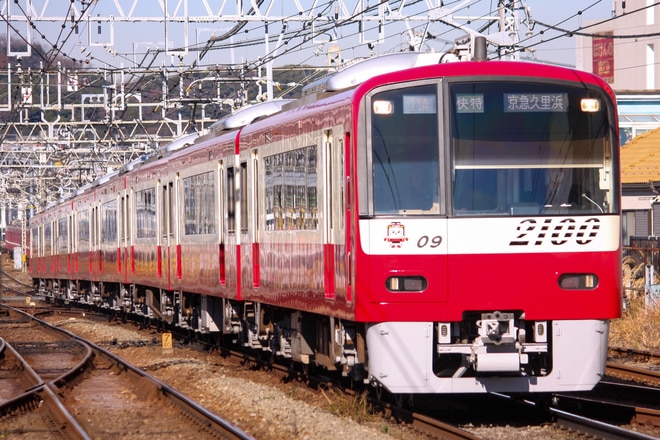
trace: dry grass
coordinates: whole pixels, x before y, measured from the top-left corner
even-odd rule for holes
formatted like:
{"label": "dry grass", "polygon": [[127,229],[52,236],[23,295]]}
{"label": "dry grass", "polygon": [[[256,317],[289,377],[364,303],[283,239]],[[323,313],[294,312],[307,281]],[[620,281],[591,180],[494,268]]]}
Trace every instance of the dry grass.
{"label": "dry grass", "polygon": [[348,417],[359,423],[364,423],[370,421],[373,417],[368,400],[368,392],[364,391],[354,395],[350,395],[339,389],[330,386],[327,390],[321,390],[327,400],[331,412],[341,417]]}
{"label": "dry grass", "polygon": [[[645,277],[645,264],[636,262],[632,257],[626,257],[623,261],[623,273],[624,295],[626,303],[626,308],[620,319],[613,320],[610,327],[610,338],[608,343],[612,346],[642,350],[660,351],[660,300],[649,306],[645,306]],[[657,271],[652,284],[660,284]]]}
{"label": "dry grass", "polygon": [[610,327],[609,345],[618,347],[642,350],[660,351],[660,304],[656,304],[648,307],[645,306],[643,298],[637,298],[628,302],[627,308],[620,319],[613,320]]}

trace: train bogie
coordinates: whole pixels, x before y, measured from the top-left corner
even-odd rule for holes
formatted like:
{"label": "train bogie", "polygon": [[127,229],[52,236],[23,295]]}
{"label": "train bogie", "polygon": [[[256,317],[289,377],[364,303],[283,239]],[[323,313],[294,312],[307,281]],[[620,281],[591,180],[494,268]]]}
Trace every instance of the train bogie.
{"label": "train bogie", "polygon": [[[523,63],[461,62],[398,70],[373,77],[366,68],[314,85],[324,91],[269,109],[258,119],[258,108],[249,109],[250,117],[231,116],[187,148],[172,148],[114,174],[31,219],[33,276],[41,291],[63,301],[77,301],[157,319],[204,336],[228,339],[268,356],[323,367],[398,393],[505,392],[541,392],[590,389],[603,372],[609,321],[620,314],[620,219],[616,114],[612,90],[595,76],[571,70]],[[432,58],[404,55],[416,64]]]}

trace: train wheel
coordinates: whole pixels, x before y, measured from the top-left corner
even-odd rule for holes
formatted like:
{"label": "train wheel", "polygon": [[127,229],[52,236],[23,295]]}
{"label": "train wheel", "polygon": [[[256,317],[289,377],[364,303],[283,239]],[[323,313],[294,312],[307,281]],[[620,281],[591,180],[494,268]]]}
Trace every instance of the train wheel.
{"label": "train wheel", "polygon": [[271,371],[273,370],[273,366],[276,360],[276,355],[272,352],[267,352],[263,360],[264,365],[264,369],[267,371]]}

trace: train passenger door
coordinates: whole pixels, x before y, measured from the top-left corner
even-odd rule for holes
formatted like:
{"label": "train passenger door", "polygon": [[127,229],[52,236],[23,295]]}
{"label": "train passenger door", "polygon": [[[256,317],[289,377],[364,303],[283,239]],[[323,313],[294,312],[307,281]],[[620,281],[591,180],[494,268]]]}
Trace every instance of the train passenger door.
{"label": "train passenger door", "polygon": [[238,187],[236,192],[235,207],[235,226],[237,255],[236,253],[237,265],[236,273],[237,281],[237,299],[243,299],[243,288],[251,288],[248,273],[243,274],[250,271],[250,265],[245,263],[249,261],[250,256],[242,244],[250,245],[248,234],[248,178],[248,163],[240,157],[238,172],[238,176],[235,176],[235,183]]}
{"label": "train passenger door", "polygon": [[101,231],[100,210],[100,206],[92,206],[91,224],[92,228],[91,232],[90,263],[90,276],[93,281],[99,281],[102,268],[102,254],[100,243]]}
{"label": "train passenger door", "polygon": [[229,296],[235,295],[237,299],[241,299],[240,285],[240,231],[236,231],[240,226],[239,209],[240,211],[238,192],[238,174],[235,167],[228,164],[225,170],[224,193],[224,222],[223,235],[220,253],[220,284],[224,286],[226,294]]}
{"label": "train passenger door", "polygon": [[52,242],[53,238],[53,234],[52,229],[53,221],[50,220],[45,223],[44,229],[44,236],[45,248],[44,252],[45,256],[45,260],[47,264],[46,271],[50,274],[54,273],[53,254],[53,244]]}
{"label": "train passenger door", "polygon": [[181,249],[177,247],[176,234],[176,214],[177,210],[175,181],[168,181],[161,184],[160,222],[161,240],[160,253],[161,251],[160,261],[162,262],[161,271],[162,277],[166,281],[168,290],[172,289],[172,284],[175,280],[176,273],[176,268],[179,264],[177,256]]}
{"label": "train passenger door", "polygon": [[40,249],[39,253],[40,259],[40,270],[41,274],[45,275],[47,270],[46,259],[47,254],[46,253],[47,246],[46,239],[46,228],[48,228],[47,222],[44,224],[39,226],[39,243]]}
{"label": "train passenger door", "polygon": [[120,273],[124,283],[128,283],[128,278],[131,268],[131,245],[130,240],[131,234],[130,203],[129,205],[130,199],[128,192],[120,197],[119,206],[119,214],[118,223],[119,231],[118,272]]}
{"label": "train passenger door", "polygon": [[68,273],[72,274],[73,273],[77,274],[78,270],[77,263],[77,249],[75,237],[76,237],[76,230],[75,213],[68,214],[68,233],[67,237],[68,241],[67,246],[67,257]]}
{"label": "train passenger door", "polygon": [[240,182],[239,201],[240,207],[239,218],[241,237],[240,241],[241,245],[242,274],[241,291],[245,291],[258,288],[260,284],[260,242],[258,222],[259,215],[258,208],[258,187],[259,167],[258,154],[256,150],[242,152],[240,159]]}
{"label": "train passenger door", "polygon": [[327,299],[334,299],[338,293],[345,298],[345,289],[347,278],[346,268],[345,227],[344,208],[345,180],[343,176],[344,168],[344,157],[343,138],[335,139],[332,130],[328,130],[323,133],[324,192],[324,210],[327,214],[323,226],[324,288],[324,294]]}

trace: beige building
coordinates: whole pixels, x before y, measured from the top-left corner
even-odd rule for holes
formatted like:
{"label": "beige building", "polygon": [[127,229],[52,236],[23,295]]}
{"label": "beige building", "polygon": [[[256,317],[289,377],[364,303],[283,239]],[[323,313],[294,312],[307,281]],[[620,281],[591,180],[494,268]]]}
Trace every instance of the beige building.
{"label": "beige building", "polygon": [[658,151],[660,143],[660,129],[656,129],[636,137],[630,142],[621,148],[621,179],[622,183],[623,235],[624,245],[630,245],[632,237],[660,236],[660,183],[660,155]]}
{"label": "beige building", "polygon": [[618,93],[626,91],[657,91],[660,87],[660,70],[657,65],[660,61],[660,6],[654,6],[656,0],[613,0],[615,17],[601,21],[595,26],[593,21],[584,25],[581,31],[596,36],[576,35],[576,68],[583,70],[593,72],[604,78]]}

